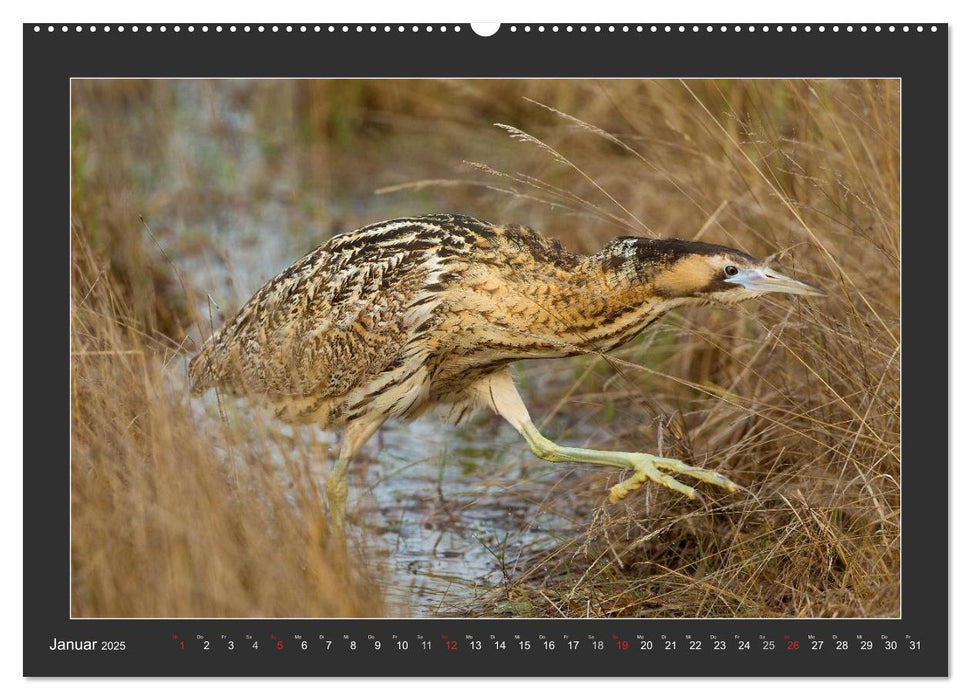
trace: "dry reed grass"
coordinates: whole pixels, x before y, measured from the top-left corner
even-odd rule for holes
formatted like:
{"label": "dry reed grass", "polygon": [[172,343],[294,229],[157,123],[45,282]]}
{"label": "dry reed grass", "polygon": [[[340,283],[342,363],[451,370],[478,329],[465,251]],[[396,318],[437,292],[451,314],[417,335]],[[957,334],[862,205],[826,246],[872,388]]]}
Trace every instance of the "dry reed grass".
{"label": "dry reed grass", "polygon": [[[560,470],[564,479],[535,510],[576,503],[579,533],[506,573],[505,585],[476,601],[476,614],[696,616],[893,616],[899,612],[900,527],[899,320],[899,85],[894,81],[317,81],[192,85],[213,113],[211,139],[231,150],[239,140],[260,142],[259,177],[230,173],[169,154],[179,120],[165,115],[173,87],[165,83],[99,84],[93,81],[75,87],[75,213],[79,231],[94,250],[88,273],[75,275],[75,348],[103,353],[74,356],[74,518],[75,604],[91,615],[117,605],[135,615],[158,610],[255,609],[290,615],[310,604],[361,611],[376,597],[328,599],[324,592],[358,590],[321,550],[319,499],[303,464],[293,464],[293,483],[308,485],[306,494],[291,505],[243,432],[261,432],[258,425],[227,427],[215,450],[199,433],[183,397],[165,388],[162,368],[180,348],[200,292],[152,270],[173,268],[134,223],[136,210],[165,228],[205,229],[206,213],[263,208],[290,185],[285,207],[304,212],[314,232],[296,234],[293,258],[319,237],[391,216],[455,210],[495,221],[528,223],[582,252],[593,252],[617,234],[677,236],[734,245],[758,256],[781,253],[778,265],[830,291],[824,301],[765,300],[734,310],[706,308],[671,315],[611,358],[587,357],[521,367],[528,402],[552,439],[609,448],[658,450],[725,473],[749,490],[697,504],[656,488],[616,506],[606,506],[605,487],[621,476],[599,468],[538,465],[531,474]],[[162,240],[177,264],[220,245],[201,235]],[[268,560],[287,577],[288,596],[267,598],[272,582],[253,578]],[[218,110],[230,102],[251,118],[236,131]],[[83,284],[107,258],[116,282]],[[207,523],[198,537],[184,528],[192,513]],[[119,132],[152,151],[152,165]],[[174,339],[159,344],[155,325]],[[163,176],[179,167],[176,187]]]}
{"label": "dry reed grass", "polygon": [[270,447],[249,437],[262,434],[260,423],[225,424],[224,434],[212,437],[201,430],[183,389],[172,378],[172,365],[180,352],[153,328],[140,326],[118,283],[113,283],[108,264],[94,257],[81,228],[73,236],[72,363],[72,615],[79,617],[348,617],[381,615],[382,597],[361,565],[331,543],[327,530],[322,496],[313,475],[310,456],[285,452],[282,459],[273,459]]}
{"label": "dry reed grass", "polygon": [[[899,611],[899,173],[897,87],[894,82],[671,82],[632,90],[621,102],[632,121],[622,138],[553,109],[565,126],[542,139],[505,125],[512,137],[547,154],[554,170],[572,172],[573,185],[553,187],[543,178],[506,177],[574,210],[652,231],[730,243],[761,256],[783,250],[782,262],[830,291],[821,303],[772,298],[734,311],[704,309],[675,314],[605,362],[587,360],[600,370],[575,385],[577,404],[608,400],[614,447],[654,446],[697,465],[722,471],[749,488],[744,496],[709,493],[713,499],[702,508],[662,489],[651,490],[647,507],[636,497],[622,507],[602,507],[589,531],[532,560],[504,589],[490,610],[551,615],[724,616],[896,616]],[[577,137],[601,140],[621,150],[610,158],[570,147]],[[659,225],[665,201],[688,204]],[[604,478],[596,476],[593,496],[600,496]]]}

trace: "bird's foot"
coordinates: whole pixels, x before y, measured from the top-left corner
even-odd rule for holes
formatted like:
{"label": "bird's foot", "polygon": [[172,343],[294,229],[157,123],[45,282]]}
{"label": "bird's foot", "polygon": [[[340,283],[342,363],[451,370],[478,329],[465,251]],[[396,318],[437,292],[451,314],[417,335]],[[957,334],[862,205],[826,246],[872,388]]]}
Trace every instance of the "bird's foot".
{"label": "bird's foot", "polygon": [[648,454],[630,454],[631,466],[635,471],[634,475],[611,488],[610,493],[611,504],[618,502],[650,480],[668,488],[679,492],[693,500],[699,497],[695,489],[682,483],[663,471],[667,471],[686,475],[733,492],[741,487],[726,477],[712,471],[690,466],[678,460],[658,457]]}

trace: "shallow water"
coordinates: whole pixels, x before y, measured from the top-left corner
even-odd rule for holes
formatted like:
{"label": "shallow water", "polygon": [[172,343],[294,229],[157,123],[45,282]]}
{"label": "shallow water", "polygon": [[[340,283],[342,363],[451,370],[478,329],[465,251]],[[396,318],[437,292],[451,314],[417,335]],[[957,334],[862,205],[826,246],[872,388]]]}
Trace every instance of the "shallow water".
{"label": "shallow water", "polygon": [[[390,602],[401,610],[420,615],[462,614],[475,602],[476,596],[503,584],[532,552],[546,548],[573,532],[573,524],[549,507],[550,489],[557,476],[553,470],[539,471],[534,479],[522,472],[524,446],[511,428],[501,431],[506,434],[480,442],[475,435],[487,430],[457,430],[431,417],[405,425],[393,424],[381,436],[352,477],[349,511],[368,544],[387,555],[392,563],[392,579],[387,582]],[[384,441],[384,449],[375,450]]]}
{"label": "shallow water", "polygon": [[[430,415],[409,423],[388,422],[362,449],[350,467],[347,530],[348,544],[374,565],[370,568],[385,594],[390,616],[454,616],[482,612],[480,597],[492,592],[522,571],[529,557],[585,530],[589,514],[579,513],[568,486],[576,471],[562,465],[542,464],[531,455],[517,432],[489,417],[457,429]],[[325,481],[341,436],[315,427],[292,427],[269,419],[252,433],[254,442],[273,441],[281,483],[293,489],[284,458],[305,459],[311,454],[310,471],[320,494],[325,493]],[[201,428],[218,437],[221,417],[261,411],[244,402],[223,398],[219,405],[212,391],[203,398],[192,400]],[[173,372],[172,379],[177,391],[185,373]]]}
{"label": "shallow water", "polygon": [[[411,423],[388,422],[362,450],[352,465],[349,479],[348,538],[376,566],[393,616],[461,615],[473,608],[480,594],[495,590],[516,573],[528,557],[585,528],[590,515],[577,514],[565,488],[554,487],[575,472],[566,467],[538,463],[517,433],[496,418],[481,418],[464,427],[445,426],[433,414]],[[174,91],[177,129],[171,136],[167,153],[171,163],[159,170],[173,175],[153,184],[157,198],[173,206],[161,206],[152,216],[153,235],[177,265],[189,289],[198,291],[196,313],[204,322],[190,334],[196,346],[270,278],[329,237],[302,198],[298,166],[288,166],[286,150],[269,185],[261,185],[270,166],[252,131],[252,115],[238,108],[231,95],[244,84],[205,86],[181,82]],[[310,454],[335,454],[339,436],[313,428],[296,429],[280,425],[272,428]],[[221,420],[212,391],[204,399],[194,400],[200,422]],[[312,468],[322,494],[330,460],[321,458]],[[553,381],[539,364],[528,375],[535,386]],[[193,173],[188,182],[212,189],[186,198],[184,172]],[[172,374],[176,386],[185,381],[185,365]],[[361,217],[375,204],[362,201],[354,212]],[[247,193],[261,186],[262,196],[252,200]],[[312,442],[327,449],[310,450]],[[329,209],[348,205],[334,202]],[[386,218],[375,210],[375,220]]]}

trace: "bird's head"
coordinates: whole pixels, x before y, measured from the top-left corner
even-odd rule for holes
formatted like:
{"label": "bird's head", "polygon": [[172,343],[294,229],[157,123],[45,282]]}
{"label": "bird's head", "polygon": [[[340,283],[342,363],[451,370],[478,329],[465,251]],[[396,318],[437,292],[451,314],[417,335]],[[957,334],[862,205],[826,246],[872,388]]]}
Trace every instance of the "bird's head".
{"label": "bird's head", "polygon": [[624,238],[613,241],[601,254],[606,268],[614,267],[619,274],[649,285],[653,294],[666,298],[698,303],[711,302],[732,304],[770,293],[780,293],[798,295],[825,295],[821,289],[787,276],[771,268],[769,264],[733,248],[705,243],[670,239]]}

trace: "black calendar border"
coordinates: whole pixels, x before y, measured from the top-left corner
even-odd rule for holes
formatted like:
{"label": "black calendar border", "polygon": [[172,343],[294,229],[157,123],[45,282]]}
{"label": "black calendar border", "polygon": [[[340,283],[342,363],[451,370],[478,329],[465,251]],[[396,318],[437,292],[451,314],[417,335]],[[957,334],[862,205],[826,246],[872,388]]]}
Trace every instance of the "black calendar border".
{"label": "black calendar border", "polygon": [[[493,37],[478,37],[468,25],[407,25],[375,26],[278,24],[170,25],[111,26],[24,24],[24,674],[30,676],[304,675],[317,676],[614,676],[947,676],[949,665],[949,531],[947,302],[949,82],[947,25],[848,25],[739,25],[689,25],[545,25],[503,26]],[[903,401],[902,618],[874,620],[464,620],[71,620],[69,612],[69,310],[70,78],[112,77],[884,77],[902,80],[902,261]],[[462,641],[468,633],[477,637],[600,636],[709,639],[711,634],[773,640],[866,636],[921,640],[920,653],[816,654],[785,652],[722,655],[704,650],[663,656],[579,651],[574,655],[447,652],[441,636]],[[295,636],[344,635],[423,635],[436,643],[429,654],[367,655],[343,652],[324,658],[290,653]],[[240,656],[177,652],[175,641],[229,633],[287,641],[288,649]],[[52,639],[126,640],[126,651],[59,652],[48,649]]]}

